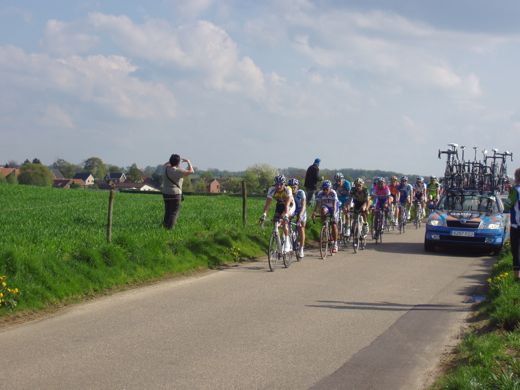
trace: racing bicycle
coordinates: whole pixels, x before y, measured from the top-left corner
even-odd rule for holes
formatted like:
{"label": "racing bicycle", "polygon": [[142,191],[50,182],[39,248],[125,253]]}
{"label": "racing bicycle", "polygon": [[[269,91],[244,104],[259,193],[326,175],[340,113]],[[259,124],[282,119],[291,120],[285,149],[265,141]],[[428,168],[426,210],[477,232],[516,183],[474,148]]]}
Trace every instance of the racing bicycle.
{"label": "racing bicycle", "polygon": [[[285,242],[283,233],[280,235],[281,219],[274,220],[272,233],[269,241],[268,254],[268,263],[270,271],[274,271],[274,269],[282,264],[285,268],[289,267],[292,261],[293,255],[293,250],[286,252],[283,250]],[[292,233],[291,224],[289,224],[289,229],[290,229],[288,237],[292,237]]]}
{"label": "racing bicycle", "polygon": [[325,259],[328,253],[332,256],[333,252],[334,242],[332,238],[333,237],[332,230],[332,224],[330,221],[331,217],[329,215],[323,223],[320,234],[320,258]]}
{"label": "racing bicycle", "polygon": [[407,206],[399,202],[398,205],[398,223],[399,233],[405,233],[405,228],[407,220]]}
{"label": "racing bicycle", "polygon": [[360,209],[354,209],[352,217],[351,236],[352,234],[352,245],[355,253],[357,253],[358,249],[365,249],[366,241],[365,237],[362,232],[363,220]]}

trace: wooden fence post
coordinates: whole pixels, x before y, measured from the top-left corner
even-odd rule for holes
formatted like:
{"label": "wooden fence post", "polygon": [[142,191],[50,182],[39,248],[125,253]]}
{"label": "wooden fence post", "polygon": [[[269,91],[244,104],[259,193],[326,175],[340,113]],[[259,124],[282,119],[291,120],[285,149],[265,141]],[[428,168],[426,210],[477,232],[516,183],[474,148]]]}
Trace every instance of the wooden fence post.
{"label": "wooden fence post", "polygon": [[107,234],[107,242],[111,244],[112,226],[112,225],[113,203],[115,194],[115,187],[112,183],[111,189],[109,195],[108,213]]}
{"label": "wooden fence post", "polygon": [[242,182],[242,203],[243,219],[242,217],[243,226],[246,226],[247,220],[247,201],[246,184],[245,180],[243,181]]}

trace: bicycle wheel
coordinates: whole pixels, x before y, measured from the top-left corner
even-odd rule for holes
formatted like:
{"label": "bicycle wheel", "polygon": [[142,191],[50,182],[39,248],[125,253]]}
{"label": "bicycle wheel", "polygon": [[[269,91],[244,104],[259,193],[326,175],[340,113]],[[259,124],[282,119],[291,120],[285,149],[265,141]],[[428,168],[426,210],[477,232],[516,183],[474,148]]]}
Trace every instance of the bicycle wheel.
{"label": "bicycle wheel", "polygon": [[333,251],[335,243],[334,242],[332,238],[333,237],[332,230],[332,224],[329,224],[328,229],[328,248],[330,256],[332,256],[334,252]]}
{"label": "bicycle wheel", "polygon": [[296,231],[295,233],[294,231],[292,235],[293,239],[293,250],[296,260],[297,261],[301,261],[301,257],[299,256],[300,242],[299,243],[300,239],[298,232]]}
{"label": "bicycle wheel", "polygon": [[380,216],[379,211],[376,210],[374,214],[373,221],[373,234],[372,236],[376,244],[378,243],[380,232],[380,225],[379,227]]}
{"label": "bicycle wheel", "polygon": [[353,222],[352,231],[352,244],[354,252],[355,253],[357,253],[359,246],[359,236],[360,238],[359,226],[356,220]]}
{"label": "bicycle wheel", "polygon": [[[285,268],[288,268],[292,262],[293,258],[293,249],[291,248],[292,249],[287,252],[283,252],[282,257],[283,264]],[[284,246],[285,242],[283,240],[282,242],[282,248],[284,248]]]}
{"label": "bicycle wheel", "polygon": [[274,269],[277,265],[278,264],[280,259],[280,255],[277,249],[277,240],[275,236],[273,235],[272,234],[269,242],[268,255],[268,263],[270,271],[274,271]]}
{"label": "bicycle wheel", "polygon": [[329,244],[328,229],[328,224],[323,224],[320,234],[320,258],[324,260],[327,255],[328,248]]}

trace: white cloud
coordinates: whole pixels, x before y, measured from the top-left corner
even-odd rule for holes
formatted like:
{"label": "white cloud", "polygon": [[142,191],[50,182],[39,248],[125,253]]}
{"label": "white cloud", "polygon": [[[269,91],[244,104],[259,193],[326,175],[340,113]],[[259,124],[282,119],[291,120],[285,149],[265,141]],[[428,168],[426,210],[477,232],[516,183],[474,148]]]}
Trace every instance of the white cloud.
{"label": "white cloud", "polygon": [[133,57],[142,59],[154,63],[177,66],[182,69],[187,69],[202,73],[207,87],[230,92],[240,92],[255,98],[260,98],[264,90],[264,77],[262,72],[252,59],[246,56],[241,57],[237,45],[225,30],[208,21],[200,21],[196,23],[175,28],[162,20],[150,20],[141,25],[135,24],[127,16],[116,16],[94,13],[89,16],[90,23],[98,30],[107,32],[118,45]]}
{"label": "white cloud", "polygon": [[80,26],[75,23],[66,23],[52,19],[47,22],[42,43],[42,47],[52,53],[60,55],[65,55],[83,53],[87,52],[98,44],[99,38],[95,36],[79,31]]}
{"label": "white cloud", "polygon": [[32,91],[45,91],[67,97],[80,100],[85,103],[95,104],[100,108],[126,118],[174,117],[176,104],[174,96],[168,88],[161,84],[142,81],[132,75],[138,68],[122,56],[90,56],[86,57],[72,56],[55,59],[43,54],[27,54],[23,50],[13,47],[0,47],[0,75],[7,80],[13,89],[23,88],[30,95]]}

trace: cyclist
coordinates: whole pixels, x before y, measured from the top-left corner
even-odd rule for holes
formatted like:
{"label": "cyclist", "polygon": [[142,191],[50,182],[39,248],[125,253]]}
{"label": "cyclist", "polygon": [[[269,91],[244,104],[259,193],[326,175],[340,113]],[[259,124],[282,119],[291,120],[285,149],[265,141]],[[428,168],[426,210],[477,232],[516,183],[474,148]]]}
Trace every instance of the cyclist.
{"label": "cyclist", "polygon": [[[350,197],[353,203],[354,211],[360,213],[363,219],[362,234],[364,237],[369,233],[368,224],[368,214],[369,194],[368,189],[364,185],[364,180],[361,178],[357,178],[354,182],[354,188],[351,190]],[[350,210],[350,204],[349,207]]]}
{"label": "cyclist", "polygon": [[273,221],[281,220],[281,226],[283,227],[284,237],[284,246],[283,250],[288,253],[291,249],[291,245],[288,237],[289,231],[288,222],[294,213],[295,211],[295,205],[291,187],[286,186],[286,178],[282,174],[275,177],[273,186],[269,188],[262,216],[260,220],[264,222],[271,205],[273,198],[276,202],[276,207]]}
{"label": "cyclist", "polygon": [[[413,193],[412,198],[414,199],[415,203],[420,203],[422,206],[423,214],[424,214],[425,208],[426,197],[427,187],[425,183],[424,182],[424,178],[420,176],[416,177],[416,182],[413,187]],[[421,219],[424,215],[421,215],[420,217]]]}
{"label": "cyclist", "polygon": [[389,189],[392,196],[392,200],[391,201],[393,205],[394,209],[393,210],[392,221],[394,226],[396,225],[398,208],[397,203],[399,199],[399,194],[398,185],[399,181],[397,177],[395,176],[391,176],[390,181]]}
{"label": "cyclist", "polygon": [[[349,197],[350,196],[350,192],[352,188],[350,181],[346,180],[341,172],[337,172],[334,177],[335,181],[332,188],[336,191],[340,204],[341,210],[346,217],[345,221],[348,221],[348,207],[351,201]],[[347,222],[346,231],[346,235],[349,236],[349,225]]]}
{"label": "cyclist", "polygon": [[405,214],[404,216],[400,216],[398,211],[398,217],[404,218],[405,224],[408,219],[409,215],[408,214],[408,210],[411,204],[411,200],[413,188],[408,182],[408,177],[402,176],[400,180],[400,184],[398,185],[399,197],[399,204],[403,206]]}
{"label": "cyclist", "polygon": [[338,238],[338,229],[337,224],[339,211],[337,193],[332,188],[332,184],[330,180],[325,180],[322,184],[321,188],[316,197],[316,204],[312,215],[313,221],[319,206],[320,210],[321,220],[323,224],[328,216],[329,217],[332,225],[332,240],[334,241],[334,245],[332,251],[335,254],[338,250],[338,246],[337,242]]}
{"label": "cyclist", "polygon": [[298,256],[302,259],[304,256],[305,231],[306,219],[306,196],[305,191],[299,188],[299,180],[295,178],[290,178],[287,184],[292,188],[296,208],[294,215],[296,218],[300,244]]}
{"label": "cyclist", "polygon": [[[380,177],[377,182],[373,192],[373,207],[372,224],[375,220],[374,216],[376,210],[383,209],[385,215],[387,215],[390,202],[391,195],[389,187],[386,184],[386,179]],[[374,229],[373,232],[374,235]]]}
{"label": "cyclist", "polygon": [[436,176],[431,176],[430,179],[429,183],[427,186],[427,198],[429,205],[435,205],[439,199],[440,193],[440,185],[438,180]]}

